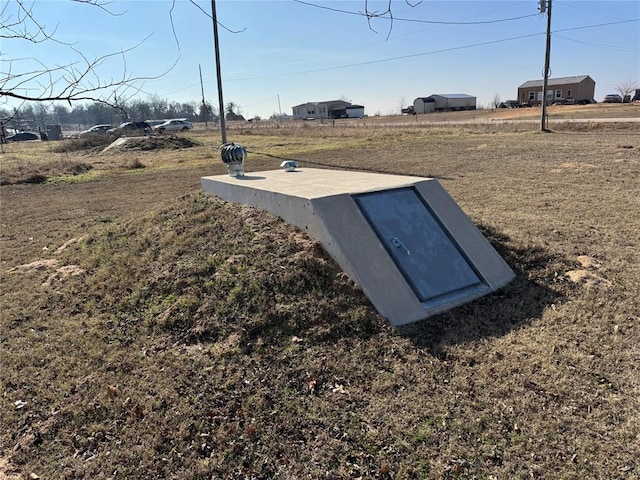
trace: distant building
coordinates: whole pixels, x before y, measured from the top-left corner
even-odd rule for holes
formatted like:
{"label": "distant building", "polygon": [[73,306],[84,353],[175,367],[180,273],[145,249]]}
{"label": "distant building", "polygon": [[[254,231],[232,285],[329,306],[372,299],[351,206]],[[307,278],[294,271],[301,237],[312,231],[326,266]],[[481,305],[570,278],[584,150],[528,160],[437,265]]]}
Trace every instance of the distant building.
{"label": "distant building", "polygon": [[[566,103],[573,104],[593,102],[595,89],[595,81],[588,75],[576,76],[556,78],[549,78],[547,81],[547,90],[546,94],[547,104],[558,103]],[[518,87],[518,100],[520,104],[535,105],[540,105],[543,97],[542,91],[543,85],[543,79],[527,81]]]}
{"label": "distant building", "polygon": [[64,137],[63,136],[61,125],[57,124],[52,124],[54,125],[46,125],[45,128],[45,133],[48,139],[51,140],[60,140]]}
{"label": "distant building", "polygon": [[345,108],[347,118],[360,118],[364,116],[364,106],[358,105],[350,105]]}
{"label": "distant building", "polygon": [[293,116],[285,113],[280,113],[282,114],[273,114],[270,118],[270,120],[279,121],[289,121],[293,119]]}
{"label": "distant building", "polygon": [[358,118],[364,116],[364,106],[358,105],[354,105],[349,102],[341,100],[333,100],[335,101],[309,102],[292,107],[294,119],[325,119],[348,118]]}
{"label": "distant building", "polygon": [[477,98],[467,94],[434,94],[427,97],[419,97],[414,100],[413,107],[413,111],[418,114],[444,111],[475,110]]}

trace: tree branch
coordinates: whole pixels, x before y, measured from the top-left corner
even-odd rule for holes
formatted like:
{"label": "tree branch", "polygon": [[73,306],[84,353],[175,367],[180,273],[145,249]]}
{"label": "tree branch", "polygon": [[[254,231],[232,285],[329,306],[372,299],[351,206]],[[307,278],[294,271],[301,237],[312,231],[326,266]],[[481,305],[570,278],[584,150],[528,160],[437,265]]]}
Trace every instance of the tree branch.
{"label": "tree branch", "polygon": [[[48,65],[36,58],[14,58],[6,60],[0,55],[0,100],[9,98],[25,101],[46,102],[59,100],[69,102],[91,100],[117,107],[118,99],[130,91],[139,92],[144,81],[162,77],[174,68],[179,58],[167,69],[158,75],[134,76],[127,71],[126,54],[140,47],[150,36],[131,47],[120,51],[90,58],[72,44],[59,41],[54,35],[57,28],[50,31],[45,25],[38,21],[34,12],[35,1],[29,4],[22,0],[5,0],[0,11],[0,37],[12,41],[24,41],[33,43],[54,42],[68,47],[80,59],[64,65]],[[116,78],[105,80],[98,73],[99,67],[119,56],[122,62],[121,74]],[[117,16],[123,14],[109,10],[112,0],[71,0],[71,1],[96,7],[109,14]],[[22,71],[17,67],[24,62],[31,65]],[[13,12],[8,5],[15,7]]]}

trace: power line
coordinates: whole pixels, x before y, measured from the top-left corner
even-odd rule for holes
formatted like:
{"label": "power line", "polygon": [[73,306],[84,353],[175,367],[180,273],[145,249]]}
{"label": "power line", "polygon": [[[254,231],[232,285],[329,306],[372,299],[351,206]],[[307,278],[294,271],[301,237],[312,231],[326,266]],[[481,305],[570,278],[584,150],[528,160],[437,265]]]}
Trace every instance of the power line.
{"label": "power line", "polygon": [[[368,65],[424,56],[460,50],[501,43],[544,35],[544,32],[536,33],[477,43],[418,53],[363,62],[308,70],[295,72],[270,75],[264,75],[231,79],[226,80],[231,82],[262,79],[265,78],[274,78],[315,73]],[[640,21],[640,19],[629,19],[620,21],[597,24],[556,30],[552,32],[554,34],[562,32],[628,23],[636,22]]]}
{"label": "power line", "polygon": [[544,35],[544,33],[534,33],[510,38],[490,41],[437,50],[381,59],[336,66],[282,74],[240,78],[236,79],[229,79],[226,81],[237,81],[252,80],[264,78],[271,78],[321,72],[380,63],[417,57],[453,51],[499,43],[536,36]]}
{"label": "power line", "polygon": [[599,17],[608,18],[620,20],[622,18],[619,16],[615,16],[602,14],[601,12],[597,12],[589,9],[584,8],[581,4],[583,4],[586,2],[572,2],[558,1],[556,5],[560,5],[563,7],[567,7],[594,15]]}
{"label": "power line", "polygon": [[301,0],[293,0],[297,3],[334,12],[364,17],[370,19],[375,18],[379,18],[384,20],[406,22],[442,25],[477,25],[490,24],[511,21],[537,16],[539,15],[535,13],[527,15],[507,18],[482,21],[463,22],[457,21],[439,21],[401,18],[389,15],[388,13],[380,14],[349,11],[321,5]]}
{"label": "power line", "polygon": [[597,27],[614,25],[628,23],[639,22],[640,18],[636,18],[634,19],[620,20],[620,21],[596,24],[585,26],[574,27],[557,30],[554,30],[553,33],[571,31]]}
{"label": "power line", "polygon": [[598,43],[587,42],[575,39],[561,35],[556,34],[554,38],[559,38],[581,44],[603,49],[608,50],[633,53],[634,52],[638,52],[639,50],[638,48],[626,47],[620,47],[612,45],[596,44]]}
{"label": "power line", "polygon": [[275,95],[270,97],[265,100],[255,103],[247,105],[242,105],[241,108],[246,108],[253,107],[255,106],[264,104],[278,97]]}

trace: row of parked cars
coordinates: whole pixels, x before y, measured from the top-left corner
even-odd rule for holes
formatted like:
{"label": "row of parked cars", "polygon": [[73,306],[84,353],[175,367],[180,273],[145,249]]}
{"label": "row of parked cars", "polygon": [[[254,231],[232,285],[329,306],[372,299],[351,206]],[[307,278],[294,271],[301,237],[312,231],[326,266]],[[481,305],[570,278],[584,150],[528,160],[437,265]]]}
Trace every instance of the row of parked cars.
{"label": "row of parked cars", "polygon": [[[90,128],[79,133],[77,137],[82,137],[90,135],[107,135],[113,138],[117,138],[123,136],[136,136],[158,134],[169,132],[181,132],[189,130],[193,128],[193,124],[185,119],[172,119],[169,120],[125,122],[115,127],[109,124],[101,124],[95,125]],[[6,141],[23,141],[38,140],[42,137],[38,133],[23,131],[21,132],[15,132],[6,136]]]}
{"label": "row of parked cars", "polygon": [[170,119],[172,120],[152,121],[144,121],[126,122],[122,123],[116,127],[106,124],[95,125],[90,128],[79,133],[79,137],[96,134],[106,134],[112,137],[145,135],[160,134],[170,132],[181,132],[189,130],[193,127],[192,123],[184,119]]}
{"label": "row of parked cars", "polygon": [[[640,94],[636,94],[636,96],[627,95],[624,97],[618,94],[608,94],[603,97],[602,103],[629,103],[633,101],[640,100]],[[534,104],[527,102],[522,103],[516,100],[506,100],[498,105],[499,108],[513,108],[530,107]],[[598,102],[594,99],[590,100],[582,100],[575,102],[572,100],[568,101],[557,102],[552,105],[577,104],[594,104]]]}

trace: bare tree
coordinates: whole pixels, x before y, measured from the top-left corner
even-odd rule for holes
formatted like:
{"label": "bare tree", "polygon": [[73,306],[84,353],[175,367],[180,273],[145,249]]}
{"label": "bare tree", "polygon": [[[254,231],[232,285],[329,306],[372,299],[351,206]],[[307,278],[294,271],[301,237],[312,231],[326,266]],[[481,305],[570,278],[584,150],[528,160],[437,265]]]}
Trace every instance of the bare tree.
{"label": "bare tree", "polygon": [[623,100],[627,97],[630,99],[632,95],[638,87],[638,82],[628,79],[620,83],[615,86],[616,92],[619,93]]}
{"label": "bare tree", "polygon": [[198,115],[199,121],[215,121],[215,122],[219,121],[218,113],[209,101],[199,105]]}
{"label": "bare tree", "polygon": [[149,97],[147,102],[150,106],[150,111],[149,118],[161,118],[164,113],[168,110],[168,103],[166,99],[162,98],[157,94],[154,94]]}
{"label": "bare tree", "polygon": [[238,106],[234,101],[231,101],[226,104],[225,109],[226,113],[230,113],[234,115],[238,115],[241,113],[239,104]]}
{"label": "bare tree", "polygon": [[500,95],[497,93],[496,93],[493,98],[491,104],[494,109],[500,108],[499,107],[502,102]]}
{"label": "bare tree", "polygon": [[398,103],[400,114],[404,113],[405,107],[404,107],[406,100],[406,99],[403,95],[398,101]]}
{"label": "bare tree", "polygon": [[236,120],[240,120],[244,121],[245,119],[241,112],[240,106],[234,102],[231,101],[226,104],[225,109],[225,119],[234,121]]}
{"label": "bare tree", "polygon": [[34,108],[37,121],[38,128],[45,128],[46,121],[49,111],[49,105],[42,103],[37,103]]}
{"label": "bare tree", "polygon": [[[162,76],[166,71],[154,76],[135,76],[127,69],[126,54],[141,45],[144,41],[120,51],[92,57],[79,50],[75,44],[63,42],[56,37],[56,28],[48,28],[37,16],[37,2],[30,0],[6,0],[0,4],[0,36],[3,46],[11,44],[11,51],[20,51],[20,44],[55,43],[69,49],[70,53],[75,59],[66,64],[54,64],[38,59],[28,62],[21,58],[6,58],[4,52],[0,52],[0,101],[10,99],[26,102],[30,101],[41,102],[64,101],[69,103],[84,100],[96,101],[117,107],[126,99],[139,91],[144,81]],[[109,9],[113,0],[68,0],[81,4],[86,4],[107,15],[121,15]],[[119,76],[106,79],[97,74],[97,70],[102,66],[115,60],[121,64]]]}

